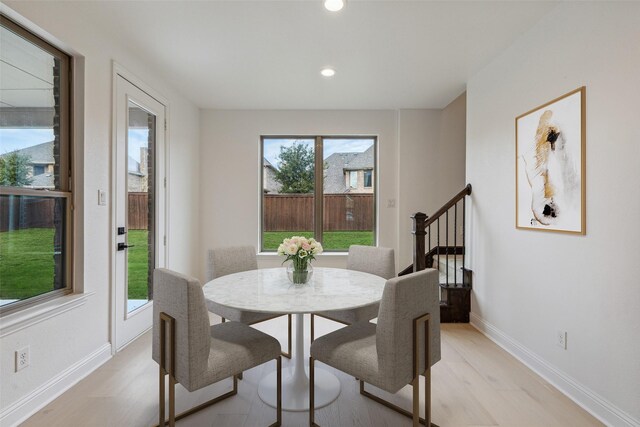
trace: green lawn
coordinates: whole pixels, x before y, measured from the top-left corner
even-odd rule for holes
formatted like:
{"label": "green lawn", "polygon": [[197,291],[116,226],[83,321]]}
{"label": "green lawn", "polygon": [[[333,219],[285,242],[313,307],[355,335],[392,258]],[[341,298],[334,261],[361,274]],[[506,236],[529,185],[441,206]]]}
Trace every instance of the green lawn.
{"label": "green lawn", "polygon": [[[53,256],[53,229],[35,228],[0,233],[0,299],[22,299],[32,297],[53,290],[54,261]],[[129,230],[128,244],[135,246],[128,249],[129,284],[128,295],[130,299],[147,299],[147,259],[148,255],[147,230]],[[373,245],[373,233],[368,231],[325,232],[323,248],[327,251],[347,250],[350,244]],[[312,236],[310,231],[289,231],[285,232],[264,232],[263,245],[265,250],[276,250],[283,239],[295,235]]]}
{"label": "green lawn", "polygon": [[128,230],[128,244],[135,246],[128,249],[128,267],[129,271],[128,282],[128,295],[129,299],[148,299],[148,293],[147,281],[148,273],[148,231],[144,230]]}
{"label": "green lawn", "polygon": [[[53,246],[54,230],[45,227],[5,232],[0,232],[0,299],[23,299],[35,296],[53,290],[54,261],[53,256]],[[148,254],[147,231],[143,230],[129,230],[129,244],[136,246],[128,249],[129,257],[129,299],[147,299],[147,258]]]}
{"label": "green lawn", "polygon": [[[324,232],[324,238],[323,247],[325,251],[344,251],[348,250],[349,246],[353,244],[364,245],[374,245],[373,236],[373,231],[335,231],[333,232]],[[281,244],[284,239],[295,235],[309,237],[314,234],[310,231],[286,231],[282,232],[263,232],[263,250],[277,250],[277,247]]]}
{"label": "green lawn", "polygon": [[54,261],[53,256],[53,247],[54,229],[27,229],[7,232],[0,232],[0,299],[21,299],[35,296],[53,290]]}

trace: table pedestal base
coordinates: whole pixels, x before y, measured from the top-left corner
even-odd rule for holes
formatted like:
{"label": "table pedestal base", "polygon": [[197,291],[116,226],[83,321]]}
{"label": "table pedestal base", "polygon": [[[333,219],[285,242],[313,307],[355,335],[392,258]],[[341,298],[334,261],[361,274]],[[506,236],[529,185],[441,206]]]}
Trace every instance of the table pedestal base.
{"label": "table pedestal base", "polygon": [[[304,375],[296,375],[294,368],[283,369],[282,377],[282,408],[286,411],[309,411],[309,379],[307,375],[306,368]],[[337,377],[331,373],[316,367],[315,370],[315,391],[314,402],[315,408],[320,408],[325,406],[336,400],[340,392],[340,383]],[[258,393],[261,400],[270,406],[275,408],[277,395],[276,390],[276,372],[272,372],[263,378],[260,382],[258,388]]]}

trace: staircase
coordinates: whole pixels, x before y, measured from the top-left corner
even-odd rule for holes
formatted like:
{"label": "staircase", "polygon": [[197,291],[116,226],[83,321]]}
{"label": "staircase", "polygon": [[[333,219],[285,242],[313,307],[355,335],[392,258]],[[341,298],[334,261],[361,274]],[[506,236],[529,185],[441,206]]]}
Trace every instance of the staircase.
{"label": "staircase", "polygon": [[471,194],[472,186],[469,184],[434,214],[430,217],[420,212],[412,216],[414,227],[412,233],[414,237],[414,263],[400,272],[400,276],[428,268],[434,268],[439,271],[440,293],[440,311],[441,323],[469,323],[470,301],[472,286],[472,271],[465,268],[465,217],[466,197]]}

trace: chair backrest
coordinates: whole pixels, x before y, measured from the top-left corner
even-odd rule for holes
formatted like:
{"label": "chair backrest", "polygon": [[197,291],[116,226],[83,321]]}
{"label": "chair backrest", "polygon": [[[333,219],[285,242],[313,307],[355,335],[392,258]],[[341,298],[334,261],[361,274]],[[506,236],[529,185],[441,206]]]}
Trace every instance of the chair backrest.
{"label": "chair backrest", "polygon": [[208,280],[212,280],[219,277],[243,271],[254,270],[258,268],[257,262],[256,251],[253,246],[238,246],[234,247],[228,247],[213,249],[209,250],[209,265]]}
{"label": "chair backrest", "polygon": [[[414,350],[413,337],[414,319],[428,313],[431,315],[430,324],[430,367],[440,359],[440,319],[438,273],[436,269],[428,269],[388,280],[385,285],[379,311],[376,334],[376,343],[379,367],[387,383],[400,387],[409,383],[413,377],[413,358]],[[420,374],[425,370],[424,339],[424,322],[418,330],[420,357]]]}
{"label": "chair backrest", "polygon": [[347,269],[370,273],[388,279],[395,277],[395,267],[394,250],[390,248],[356,245],[350,246],[347,261]]}
{"label": "chair backrest", "polygon": [[[155,269],[153,279],[153,334],[152,357],[156,362],[160,364],[160,313],[164,312],[175,319],[176,330],[175,341],[176,369],[175,376],[178,382],[189,390],[200,374],[207,369],[211,341],[209,320],[203,290],[198,280],[166,269]],[[166,369],[170,366],[170,349],[169,327],[167,323],[166,332]]]}

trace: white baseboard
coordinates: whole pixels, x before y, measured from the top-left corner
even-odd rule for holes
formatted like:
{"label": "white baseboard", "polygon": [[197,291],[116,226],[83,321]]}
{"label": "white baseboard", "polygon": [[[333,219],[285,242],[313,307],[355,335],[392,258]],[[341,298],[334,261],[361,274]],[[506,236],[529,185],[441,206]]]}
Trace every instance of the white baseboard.
{"label": "white baseboard", "polygon": [[490,323],[486,321],[476,314],[471,312],[470,317],[471,325],[555,387],[572,400],[606,425],[618,427],[640,427],[640,421],[634,418],[607,400],[546,361]]}
{"label": "white baseboard", "polygon": [[0,425],[5,426],[16,426],[24,421],[88,375],[111,358],[111,345],[106,343],[83,359],[77,362],[26,396],[4,409],[0,414]]}

